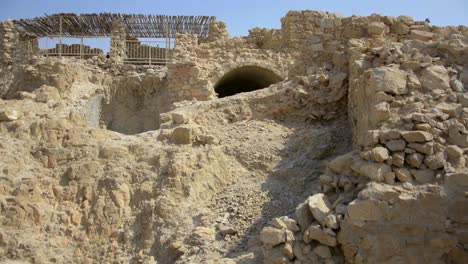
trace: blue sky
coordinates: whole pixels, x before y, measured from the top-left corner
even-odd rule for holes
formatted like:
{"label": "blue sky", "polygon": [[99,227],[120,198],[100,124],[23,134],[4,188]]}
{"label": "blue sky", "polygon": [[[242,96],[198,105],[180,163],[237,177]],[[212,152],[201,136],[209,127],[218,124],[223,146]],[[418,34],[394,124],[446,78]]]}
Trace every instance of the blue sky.
{"label": "blue sky", "polygon": [[346,16],[354,14],[363,15],[369,15],[373,13],[377,13],[396,16],[402,14],[410,15],[419,21],[429,17],[433,25],[468,25],[468,0],[445,0],[441,1],[431,0],[276,0],[189,0],[172,0],[168,1],[152,0],[0,0],[0,21],[9,18],[27,18],[60,12],[89,13],[109,12],[155,14],[180,15],[215,15],[219,20],[227,22],[229,32],[233,35],[248,35],[248,29],[255,27],[280,28],[280,18],[286,14],[288,10],[302,10],[307,9],[338,12]]}

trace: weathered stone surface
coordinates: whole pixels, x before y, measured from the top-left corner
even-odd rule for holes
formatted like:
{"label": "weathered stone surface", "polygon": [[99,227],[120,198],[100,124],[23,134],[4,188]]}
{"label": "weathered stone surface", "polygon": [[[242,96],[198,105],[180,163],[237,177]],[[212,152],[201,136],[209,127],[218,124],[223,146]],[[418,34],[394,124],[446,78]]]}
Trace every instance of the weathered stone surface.
{"label": "weathered stone surface", "polygon": [[346,171],[350,170],[350,167],[354,160],[354,153],[351,152],[344,155],[339,156],[337,157],[328,164],[328,168],[333,172],[339,174],[345,173]]}
{"label": "weathered stone surface", "polygon": [[408,142],[425,142],[429,141],[433,139],[433,135],[431,133],[424,131],[405,131],[401,133],[404,139]]}
{"label": "weathered stone surface", "polygon": [[399,181],[404,182],[412,182],[412,178],[410,170],[409,170],[405,168],[400,168],[402,169],[395,169],[395,175],[398,179]]}
{"label": "weathered stone surface", "polygon": [[436,170],[441,168],[445,165],[447,157],[446,156],[445,152],[439,152],[433,155],[429,156],[428,156],[424,159],[424,163],[428,168],[432,170]]}
{"label": "weathered stone surface", "polygon": [[452,117],[459,117],[463,109],[462,105],[460,104],[448,103],[444,102],[437,105],[435,107],[448,114]]}
{"label": "weathered stone surface", "polygon": [[384,23],[380,22],[371,22],[367,27],[368,34],[373,36],[377,36],[381,35],[387,30],[387,26]]}
{"label": "weathered stone surface", "polygon": [[433,39],[433,36],[434,34],[430,32],[417,30],[411,30],[410,34],[410,38],[412,39],[424,41],[429,41]]}
{"label": "weathered stone surface", "polygon": [[459,147],[455,145],[448,145],[445,150],[449,158],[453,159],[461,157],[463,154],[463,150]]}
{"label": "weathered stone surface", "polygon": [[388,159],[389,157],[389,153],[388,149],[387,149],[383,147],[377,147],[373,149],[372,148],[371,155],[370,153],[372,160],[373,160],[377,162],[382,162]]}
{"label": "weathered stone surface", "polygon": [[172,133],[172,137],[173,141],[177,144],[192,144],[193,142],[193,140],[192,127],[188,126],[181,126],[176,128],[175,128]]}
{"label": "weathered stone surface", "polygon": [[433,182],[435,177],[435,174],[433,170],[425,169],[423,170],[411,170],[411,172],[415,179],[420,183],[424,184]]}
{"label": "weathered stone surface", "polygon": [[408,91],[406,84],[407,82],[407,74],[406,72],[394,67],[383,67],[377,68],[371,71],[369,82],[369,86],[377,91],[381,91],[397,95],[400,94],[406,94]]}
{"label": "weathered stone surface", "polygon": [[325,216],[329,213],[331,209],[331,205],[324,194],[323,193],[319,193],[308,198],[309,203],[308,203],[310,211],[316,220],[323,225]]}
{"label": "weathered stone surface", "polygon": [[382,214],[375,201],[369,200],[354,200],[348,205],[347,210],[347,215],[351,221],[355,222],[366,221],[378,221],[382,218]]}
{"label": "weathered stone surface", "polygon": [[432,146],[435,145],[431,142],[426,142],[428,143],[412,143],[408,144],[408,148],[410,148],[424,154],[428,155],[432,155],[434,151],[433,150],[434,147]]}
{"label": "weathered stone surface", "polygon": [[367,162],[363,161],[359,161],[352,164],[351,168],[352,170],[360,175],[367,177],[372,180],[380,182],[384,180],[384,174],[390,172],[391,172],[391,167],[387,165],[382,163]]}
{"label": "weathered stone surface", "polygon": [[405,160],[411,167],[418,168],[420,167],[424,159],[424,157],[422,154],[418,153],[414,153],[407,155]]}
{"label": "weathered stone surface", "polygon": [[446,90],[450,89],[450,82],[447,69],[445,67],[436,65],[437,66],[432,66],[424,69],[421,76],[420,80],[423,87],[429,90],[437,90],[439,89]]}
{"label": "weathered stone surface", "polygon": [[467,148],[468,146],[468,134],[458,134],[460,135],[453,136],[448,138],[447,141],[452,144],[456,145],[459,147],[463,148]]}
{"label": "weathered stone surface", "polygon": [[311,225],[306,231],[304,234],[304,240],[307,244],[307,241],[315,240],[321,243],[321,244],[333,247],[337,245],[336,238],[336,237],[326,232],[318,225]]}
{"label": "weathered stone surface", "polygon": [[272,247],[282,243],[286,242],[286,237],[285,230],[283,229],[278,229],[274,227],[264,227],[260,233],[260,239],[263,243],[265,245],[268,247]]}
{"label": "weathered stone surface", "polygon": [[390,140],[384,145],[391,151],[403,151],[406,147],[406,142],[403,140]]}
{"label": "weathered stone surface", "polygon": [[405,159],[405,153],[403,152],[397,152],[392,154],[392,165],[399,167],[402,167],[404,165]]}

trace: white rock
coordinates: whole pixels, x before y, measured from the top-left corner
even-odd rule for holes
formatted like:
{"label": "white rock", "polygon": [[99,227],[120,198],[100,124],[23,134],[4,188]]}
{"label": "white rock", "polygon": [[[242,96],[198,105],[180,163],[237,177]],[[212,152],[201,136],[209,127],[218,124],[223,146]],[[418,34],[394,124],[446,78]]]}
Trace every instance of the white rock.
{"label": "white rock", "polygon": [[20,119],[24,114],[22,112],[15,110],[8,110],[8,109],[1,112],[0,113],[0,122],[3,121],[12,121]]}
{"label": "white rock", "polygon": [[319,223],[323,225],[325,216],[331,211],[331,204],[323,193],[319,193],[308,198],[308,202],[309,208],[311,212],[314,217]]}

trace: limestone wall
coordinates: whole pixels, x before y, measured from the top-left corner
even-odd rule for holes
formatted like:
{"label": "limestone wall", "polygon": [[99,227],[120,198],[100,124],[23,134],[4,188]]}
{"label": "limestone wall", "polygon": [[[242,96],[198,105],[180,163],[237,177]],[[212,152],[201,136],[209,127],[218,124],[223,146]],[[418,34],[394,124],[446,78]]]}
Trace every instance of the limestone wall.
{"label": "limestone wall", "polygon": [[18,35],[15,30],[13,22],[14,21],[8,20],[0,23],[0,64],[3,64],[7,66],[13,64],[14,53],[14,48],[18,38]]}

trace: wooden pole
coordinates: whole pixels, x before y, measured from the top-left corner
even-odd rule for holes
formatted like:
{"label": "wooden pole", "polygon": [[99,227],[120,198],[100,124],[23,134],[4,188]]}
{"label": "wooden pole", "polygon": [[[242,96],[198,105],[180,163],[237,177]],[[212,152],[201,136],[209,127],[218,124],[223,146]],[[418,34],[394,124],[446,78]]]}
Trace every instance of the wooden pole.
{"label": "wooden pole", "polygon": [[170,43],[169,45],[170,30],[168,18],[166,16],[166,39],[165,56],[165,61],[167,66],[168,58],[169,47]]}
{"label": "wooden pole", "polygon": [[62,36],[63,30],[62,26],[63,28],[62,21],[63,23],[62,19],[62,16],[60,16],[59,19],[59,28],[60,32],[59,37],[59,57],[63,56],[62,55]]}
{"label": "wooden pole", "polygon": [[149,57],[149,65],[151,65],[151,58],[152,48],[148,42]]}
{"label": "wooden pole", "polygon": [[81,37],[80,48],[80,59],[83,59],[83,47],[84,49],[83,44],[83,37]]}

